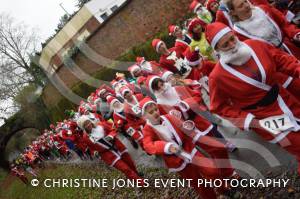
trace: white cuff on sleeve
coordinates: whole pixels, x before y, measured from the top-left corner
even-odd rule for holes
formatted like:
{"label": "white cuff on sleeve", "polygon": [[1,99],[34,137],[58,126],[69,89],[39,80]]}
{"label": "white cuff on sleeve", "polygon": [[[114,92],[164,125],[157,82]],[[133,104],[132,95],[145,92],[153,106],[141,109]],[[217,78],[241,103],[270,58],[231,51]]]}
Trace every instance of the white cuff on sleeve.
{"label": "white cuff on sleeve", "polygon": [[245,120],[244,125],[244,130],[249,131],[249,127],[251,122],[255,117],[253,114],[249,113],[248,114]]}
{"label": "white cuff on sleeve", "polygon": [[164,149],[164,153],[168,154],[172,154],[169,149],[170,149],[171,145],[175,144],[171,142],[169,142],[165,145]]}

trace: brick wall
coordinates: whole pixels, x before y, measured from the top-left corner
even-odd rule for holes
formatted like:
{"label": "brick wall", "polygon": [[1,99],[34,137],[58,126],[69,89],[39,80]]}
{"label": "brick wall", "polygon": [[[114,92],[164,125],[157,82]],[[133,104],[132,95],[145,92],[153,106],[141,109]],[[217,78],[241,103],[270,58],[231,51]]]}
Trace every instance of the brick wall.
{"label": "brick wall", "polygon": [[[136,45],[146,41],[154,36],[158,32],[166,29],[169,24],[174,22],[187,14],[190,0],[132,0],[106,23],[101,26],[98,30],[86,43],[98,54],[110,59],[114,59],[118,57],[127,50]],[[99,70],[102,66],[97,64],[89,59],[81,53],[79,53],[74,60],[77,65],[84,71],[89,74],[92,74]],[[44,90],[43,97],[45,103],[49,108],[55,105],[62,99],[62,95],[55,89],[53,85],[49,84]],[[67,67],[63,66],[58,70],[58,75],[64,82],[70,88],[80,81]]]}

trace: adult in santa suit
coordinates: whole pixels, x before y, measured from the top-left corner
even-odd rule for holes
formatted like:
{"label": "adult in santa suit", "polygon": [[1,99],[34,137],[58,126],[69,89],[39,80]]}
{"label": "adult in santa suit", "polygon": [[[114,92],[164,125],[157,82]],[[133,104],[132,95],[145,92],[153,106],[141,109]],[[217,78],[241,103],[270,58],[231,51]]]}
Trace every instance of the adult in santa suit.
{"label": "adult in santa suit", "polygon": [[[149,98],[145,98],[140,103],[143,117],[147,120],[147,122],[143,130],[144,137],[143,141],[145,150],[150,154],[162,156],[165,162],[166,167],[168,167],[170,172],[176,172],[183,178],[193,179],[191,184],[200,196],[203,199],[207,198],[208,199],[217,198],[214,188],[208,187],[197,186],[197,179],[204,178],[208,179],[225,178],[229,178],[235,173],[228,159],[228,155],[223,144],[211,138],[204,135],[195,127],[194,123],[190,121],[184,122],[176,117],[168,114],[164,115],[161,115],[157,106],[156,103]],[[196,147],[200,147],[206,151],[211,155],[211,158],[207,158],[204,154],[198,151]],[[222,164],[216,159],[221,159],[225,160]]]}
{"label": "adult in santa suit", "polygon": [[[186,86],[172,86],[168,83],[165,83],[160,77],[156,76],[149,76],[146,82],[150,91],[156,96],[157,105],[161,114],[168,114],[173,115],[183,120],[191,120],[195,122],[197,128],[205,135],[216,137],[222,139],[226,145],[229,151],[234,151],[236,148],[231,142],[227,141],[221,133],[217,130],[217,126],[214,126],[210,121],[216,120],[207,110],[206,106],[204,104],[199,90],[193,90]],[[202,114],[203,116],[199,115]]]}
{"label": "adult in santa suit", "polygon": [[139,146],[135,143],[139,143],[142,148],[143,146],[142,142],[143,136],[141,132],[141,131],[136,130],[128,124],[124,109],[124,104],[122,104],[119,100],[112,96],[109,96],[107,100],[110,105],[110,106],[113,111],[113,118],[114,124],[117,129],[117,131],[123,134],[132,144],[136,149]]}
{"label": "adult in santa suit", "polygon": [[[220,55],[220,60],[215,67],[209,77],[209,84],[211,105],[210,108],[212,112],[230,120],[234,124],[238,127],[244,130],[253,130],[266,140],[272,143],[276,143],[300,160],[300,138],[299,134],[300,127],[298,123],[300,116],[300,102],[281,85],[278,81],[275,74],[278,71],[283,72],[296,78],[299,78],[300,70],[300,64],[296,58],[264,42],[256,40],[247,40],[241,43],[228,26],[221,23],[214,23],[207,26],[206,32],[206,36],[213,47]],[[300,166],[297,171],[300,172]]]}
{"label": "adult in santa suit", "polygon": [[161,55],[160,58],[159,62],[160,66],[166,70],[170,71],[174,73],[178,74],[184,78],[192,79],[195,80],[199,80],[199,75],[198,68],[196,67],[191,67],[185,57],[178,48],[175,47],[168,49],[163,41],[159,39],[155,39],[152,41],[152,45],[156,52]]}
{"label": "adult in santa suit", "polygon": [[100,123],[95,124],[90,121],[88,117],[82,115],[77,121],[77,125],[86,133],[82,141],[87,143],[92,153],[98,153],[102,160],[107,164],[117,169],[123,173],[127,178],[132,179],[141,179],[138,174],[136,167],[133,161],[127,151],[126,147],[122,143],[116,136],[116,132],[108,126],[100,122]]}
{"label": "adult in santa suit", "polygon": [[285,51],[294,56],[298,59],[300,59],[300,49],[294,44],[300,41],[300,30],[294,25],[289,23],[285,18],[280,11],[270,6],[261,5],[257,6],[252,6],[248,1],[242,0],[224,0],[224,3],[229,10],[229,14],[233,24],[232,28],[237,32],[239,37],[242,41],[246,39],[255,39],[264,41],[269,43]]}
{"label": "adult in santa suit", "polygon": [[212,21],[213,22],[215,22],[216,18],[216,15],[218,11],[220,5],[218,0],[208,0],[206,3],[206,7],[209,12],[210,10],[210,14],[211,13],[213,18]]}
{"label": "adult in santa suit", "polygon": [[[221,0],[220,4],[219,9],[216,14],[216,22],[221,22],[228,26],[233,27],[233,23],[228,12],[229,12],[229,10],[225,4],[224,4],[223,0]],[[268,0],[249,0],[249,2],[256,6],[261,5],[270,6],[268,2]]]}
{"label": "adult in santa suit", "polygon": [[204,7],[202,3],[201,3],[197,0],[193,0],[189,7],[190,11],[196,14],[198,18],[205,22],[207,24],[211,23],[212,21],[213,23],[213,17],[210,11],[207,10],[206,7]]}
{"label": "adult in santa suit", "polygon": [[168,27],[169,31],[169,35],[172,36],[176,37],[175,43],[174,47],[180,50],[182,54],[185,54],[186,50],[188,49],[190,44],[192,41],[192,39],[190,35],[183,32],[183,31],[179,26],[173,25],[171,25]]}

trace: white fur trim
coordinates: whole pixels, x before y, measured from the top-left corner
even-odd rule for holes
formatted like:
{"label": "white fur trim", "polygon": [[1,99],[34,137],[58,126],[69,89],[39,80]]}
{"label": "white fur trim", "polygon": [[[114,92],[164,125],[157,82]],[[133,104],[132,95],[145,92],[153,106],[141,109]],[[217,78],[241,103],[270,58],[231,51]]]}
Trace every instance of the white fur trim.
{"label": "white fur trim", "polygon": [[249,127],[251,122],[255,117],[253,114],[249,113],[248,113],[245,120],[244,125],[244,129],[247,131],[249,131]]}
{"label": "white fur trim", "polygon": [[171,146],[172,145],[175,143],[169,142],[165,144],[167,145],[164,146],[164,153],[167,154],[172,154],[169,150]]}
{"label": "white fur trim", "polygon": [[153,77],[149,80],[148,88],[149,86],[149,91],[152,93],[154,93],[153,89],[152,91],[152,86],[151,86],[154,80],[154,79],[158,79],[156,78],[161,79],[159,76],[155,76]]}
{"label": "white fur trim", "polygon": [[284,87],[282,88],[287,88],[290,84],[292,82],[293,78],[289,76],[288,78],[282,86]]}
{"label": "white fur trim", "polygon": [[146,114],[145,113],[145,110],[146,106],[152,103],[157,104],[155,102],[151,100],[151,101],[146,102],[143,106],[142,108],[141,106],[142,110],[142,115]]}
{"label": "white fur trim", "polygon": [[176,168],[171,168],[170,167],[169,172],[177,172],[182,170],[186,167],[187,163],[185,160],[181,165],[180,167]]}
{"label": "white fur trim", "polygon": [[121,93],[122,97],[124,97],[125,92],[130,92],[130,89],[123,89]]}
{"label": "white fur trim", "polygon": [[169,76],[175,74],[169,71],[166,71],[166,73],[165,71],[161,77],[162,80],[165,81],[166,81]]}
{"label": "white fur trim", "polygon": [[198,8],[202,6],[199,2],[195,7],[193,11],[195,13],[196,13]]}
{"label": "white fur trim", "polygon": [[159,41],[156,45],[155,47],[156,51],[157,53],[159,49],[159,47],[163,42],[164,41]]}
{"label": "white fur trim", "polygon": [[216,34],[213,39],[211,43],[212,48],[215,49],[216,45],[221,38],[226,34],[229,32],[231,32],[231,29],[228,27],[227,27],[223,29]]}
{"label": "white fur trim", "polygon": [[210,125],[205,131],[201,131],[197,129],[195,129],[195,132],[197,132],[197,134],[198,135],[194,136],[193,141],[194,144],[198,141],[201,136],[205,136],[206,135],[213,129],[213,125]]}
{"label": "white fur trim", "polygon": [[195,66],[200,64],[201,63],[201,59],[199,59],[195,61],[189,61],[189,65],[191,66]]}

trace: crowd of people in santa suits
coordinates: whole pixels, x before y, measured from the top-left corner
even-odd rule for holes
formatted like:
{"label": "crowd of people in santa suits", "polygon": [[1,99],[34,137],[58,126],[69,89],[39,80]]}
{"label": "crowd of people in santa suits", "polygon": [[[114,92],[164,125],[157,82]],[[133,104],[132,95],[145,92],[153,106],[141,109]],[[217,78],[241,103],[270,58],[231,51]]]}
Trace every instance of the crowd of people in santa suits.
{"label": "crowd of people in santa suits", "polygon": [[[28,147],[21,156],[23,163],[33,168],[36,162],[46,160],[53,156],[68,158],[73,150],[82,159],[99,159],[123,173],[129,179],[143,179],[120,137],[129,141],[134,148],[139,148],[147,154],[162,157],[169,172],[176,172],[182,178],[194,179],[195,183],[199,178],[212,179],[240,178],[231,164],[228,155],[238,148],[218,131],[218,125],[223,125],[219,118],[225,118],[240,129],[256,133],[268,142],[276,144],[300,160],[300,82],[299,78],[300,72],[300,30],[293,22],[296,13],[289,9],[297,1],[237,0],[209,0],[203,3],[195,0],[190,5],[190,11],[196,14],[194,18],[186,20],[183,26],[171,25],[168,28],[170,36],[175,38],[175,45],[169,49],[161,39],[153,39],[152,43],[153,49],[161,56],[158,61],[137,57],[135,63],[127,69],[132,76],[129,82],[123,73],[117,73],[109,85],[104,84],[88,97],[86,101],[81,102],[77,111],[68,111],[68,118],[47,130]],[[223,186],[218,188],[202,187],[192,183],[192,185],[201,198],[215,198],[220,195],[229,195],[235,192],[232,188]],[[14,163],[12,170],[20,177],[25,169]],[[33,159],[27,157],[27,153],[32,153]]]}

